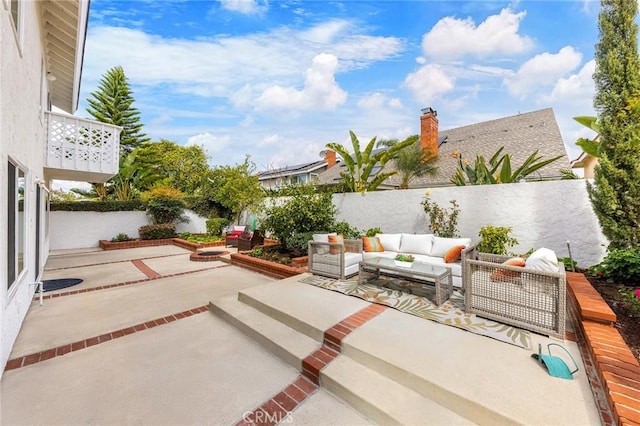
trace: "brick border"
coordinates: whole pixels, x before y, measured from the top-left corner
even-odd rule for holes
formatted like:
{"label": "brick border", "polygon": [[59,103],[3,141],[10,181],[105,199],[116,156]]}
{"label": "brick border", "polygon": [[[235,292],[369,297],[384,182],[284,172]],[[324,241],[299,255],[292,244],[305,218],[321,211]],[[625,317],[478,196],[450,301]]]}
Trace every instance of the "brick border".
{"label": "brick border", "polygon": [[162,276],[150,267],[143,262],[143,260],[139,259],[133,259],[135,260],[131,260],[131,263],[139,270],[143,273],[149,278],[158,278]]}
{"label": "brick border", "polygon": [[267,261],[249,256],[240,252],[240,253],[231,253],[231,263],[234,265],[246,268],[266,275],[275,278],[287,278],[307,272],[307,268],[296,268],[289,266]]}
{"label": "brick border", "polygon": [[93,337],[31,354],[8,360],[4,370],[6,371],[24,367],[72,352],[80,350],[102,343],[131,334],[139,332],[162,325],[197,314],[208,311],[208,306],[205,305],[185,311],[148,321]]}
{"label": "brick border", "polygon": [[[160,275],[153,277],[137,280],[135,280],[101,286],[81,289],[64,292],[45,295],[41,296],[43,300],[66,296],[74,295],[84,293],[118,287],[142,283],[165,278],[168,278],[196,273],[231,266],[230,264],[225,264],[223,265],[215,266],[188,271],[165,275]],[[40,296],[37,291],[32,299],[36,302],[40,300]]]}
{"label": "brick border", "polygon": [[[640,425],[640,365],[615,327],[616,315],[589,282],[584,275],[579,273],[567,272],[567,285],[570,297],[569,301],[576,317],[576,325],[580,334],[584,336],[586,351],[582,352],[586,363],[591,363],[597,372],[598,382],[589,377],[594,396],[598,400],[597,389],[602,389],[608,403],[608,407],[613,417],[614,424],[635,425]],[[600,413],[604,424],[611,424],[611,418],[601,408]]]}
{"label": "brick border", "polygon": [[[46,269],[46,271],[56,271],[61,270],[72,269],[82,267],[87,267],[103,265],[107,264],[111,264],[131,262],[130,258],[125,260],[118,260],[101,262],[89,264],[85,264],[73,266],[69,266],[57,268]],[[154,259],[170,257],[182,256],[187,253],[178,253],[180,254],[163,255],[144,257],[138,259],[142,260]]]}
{"label": "brick border", "polygon": [[217,242],[201,243],[193,243],[181,238],[170,238],[168,239],[146,240],[137,240],[117,242],[113,242],[106,240],[99,240],[99,247],[106,251],[111,250],[125,249],[145,247],[150,247],[164,245],[173,245],[193,251],[201,248],[210,247],[226,246],[225,240],[215,241]]}
{"label": "brick border", "polygon": [[323,345],[306,357],[302,362],[302,371],[299,377],[282,391],[264,403],[257,409],[245,413],[242,418],[235,426],[263,425],[271,426],[282,422],[286,423],[291,411],[298,407],[307,397],[317,390],[319,383],[320,371],[340,354],[341,350],[342,340],[354,330],[386,310],[387,306],[371,303],[370,305],[347,317],[324,332]]}

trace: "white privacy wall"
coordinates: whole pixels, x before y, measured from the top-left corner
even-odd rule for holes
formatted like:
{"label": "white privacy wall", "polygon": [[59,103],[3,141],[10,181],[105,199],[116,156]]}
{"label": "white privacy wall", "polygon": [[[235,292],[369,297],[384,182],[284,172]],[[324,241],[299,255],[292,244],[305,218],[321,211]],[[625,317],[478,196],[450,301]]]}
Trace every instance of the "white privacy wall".
{"label": "white privacy wall", "polygon": [[571,180],[491,185],[369,192],[364,195],[359,193],[335,194],[332,199],[338,210],[338,219],[343,220],[363,231],[377,226],[387,233],[424,233],[429,231],[429,222],[421,204],[426,191],[430,191],[430,197],[441,206],[451,207],[449,200],[456,200],[460,210],[458,229],[461,237],[471,237],[476,244],[480,239],[478,235],[479,229],[484,225],[505,226],[513,228],[512,235],[520,243],[511,249],[514,253],[524,253],[533,248],[547,247],[555,251],[558,257],[568,257],[566,241],[570,241],[573,258],[583,268],[600,262],[605,254],[607,241],[600,229],[598,221],[592,209],[586,189],[586,180]]}
{"label": "white privacy wall", "polygon": [[[122,232],[132,238],[139,238],[138,229],[142,226],[150,224],[144,211],[108,212],[86,212],[52,211],[50,215],[50,249],[54,250],[99,247],[99,240],[110,240]],[[206,219],[190,211],[185,211],[190,222],[178,224],[176,231],[179,233],[183,232],[202,233],[206,232]]]}

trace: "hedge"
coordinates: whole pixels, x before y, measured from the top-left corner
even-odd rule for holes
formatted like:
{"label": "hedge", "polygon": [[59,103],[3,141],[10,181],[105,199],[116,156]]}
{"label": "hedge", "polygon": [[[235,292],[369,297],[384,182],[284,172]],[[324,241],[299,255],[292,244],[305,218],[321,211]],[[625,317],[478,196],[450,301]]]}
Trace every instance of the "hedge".
{"label": "hedge", "polygon": [[111,200],[109,201],[57,201],[51,202],[50,209],[52,211],[84,211],[103,212],[126,211],[146,211],[146,203],[140,200],[121,201],[117,200]]}

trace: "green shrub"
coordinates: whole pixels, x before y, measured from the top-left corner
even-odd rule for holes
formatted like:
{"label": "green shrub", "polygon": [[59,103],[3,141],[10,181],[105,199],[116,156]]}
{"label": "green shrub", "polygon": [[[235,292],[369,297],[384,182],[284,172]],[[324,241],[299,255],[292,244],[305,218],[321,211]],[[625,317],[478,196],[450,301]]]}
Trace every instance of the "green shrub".
{"label": "green shrub", "polygon": [[373,228],[371,228],[366,231],[365,236],[369,237],[373,237],[377,234],[382,234],[383,232],[381,228],[375,227]]}
{"label": "green shrub", "polygon": [[150,240],[172,238],[176,236],[176,224],[164,223],[166,224],[158,224],[146,225],[139,228],[139,232],[141,240]]}
{"label": "green shrub", "polygon": [[154,188],[145,193],[141,196],[147,203],[147,215],[154,224],[166,224],[178,222],[188,222],[188,219],[184,213],[185,205],[182,199],[182,193],[172,188],[158,187],[160,188]]}
{"label": "green shrub", "polygon": [[630,284],[640,283],[640,246],[627,249],[610,249],[601,263],[590,268],[589,273],[604,279],[610,282],[614,282]]}
{"label": "green shrub", "polygon": [[230,220],[225,218],[220,217],[216,217],[212,218],[206,220],[206,230],[209,235],[222,235],[222,229],[230,224]]}
{"label": "green shrub", "polygon": [[577,268],[577,262],[568,257],[563,257],[565,258],[561,258],[557,259],[562,262],[563,262],[565,270],[568,271],[575,271]]}
{"label": "green shrub", "polygon": [[489,225],[481,228],[479,232],[481,239],[476,248],[479,252],[496,254],[501,255],[507,255],[508,253],[507,247],[511,247],[519,242],[514,238],[509,235],[513,229],[509,227],[502,227]]}
{"label": "green shrub", "polygon": [[336,223],[331,229],[338,234],[342,234],[345,239],[356,239],[361,237],[362,232],[356,228],[351,226],[350,224],[344,221]]}
{"label": "green shrub", "polygon": [[[302,252],[306,252],[306,247],[308,240],[302,244],[299,234],[307,233],[315,231],[332,229],[336,212],[330,194],[324,193],[315,193],[312,188],[300,186],[292,190],[292,195],[279,204],[274,203],[265,209],[266,216],[261,222],[264,230],[270,232],[272,237],[278,239],[281,245],[288,249],[295,247]],[[293,238],[292,243],[288,241]]]}
{"label": "green shrub", "polygon": [[123,242],[133,240],[127,234],[123,233],[119,233],[117,236],[111,239],[111,242]]}
{"label": "green shrub", "polygon": [[113,200],[108,201],[52,201],[50,207],[50,211],[87,211],[102,212],[125,211],[144,211],[146,208],[146,203],[141,200],[131,200],[127,201]]}
{"label": "green shrub", "polygon": [[430,194],[427,190],[425,199],[421,203],[425,212],[429,217],[430,227],[431,231],[437,236],[441,237],[450,238],[458,237],[457,225],[459,212],[459,207],[456,200],[451,200],[450,203],[452,207],[448,209],[441,207],[429,198]]}
{"label": "green shrub", "polygon": [[618,287],[618,291],[622,298],[623,302],[626,306],[630,310],[634,317],[640,318],[640,289],[633,289],[629,287],[622,285]]}
{"label": "green shrub", "polygon": [[287,239],[287,243],[284,247],[290,252],[292,256],[297,257],[304,256],[308,254],[308,242],[312,239],[313,231],[308,232],[296,233],[292,235]]}

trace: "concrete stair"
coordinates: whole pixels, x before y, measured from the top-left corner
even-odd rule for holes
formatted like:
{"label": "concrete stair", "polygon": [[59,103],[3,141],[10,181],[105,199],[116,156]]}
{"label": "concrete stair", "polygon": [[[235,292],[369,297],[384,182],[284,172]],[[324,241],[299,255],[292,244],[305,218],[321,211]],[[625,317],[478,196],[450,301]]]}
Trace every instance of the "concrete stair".
{"label": "concrete stair", "polygon": [[[550,379],[523,349],[458,329],[423,320],[389,308],[346,336],[342,341],[341,354],[320,371],[319,384],[378,424],[598,424],[597,412],[589,407],[594,404],[587,381]],[[300,283],[299,276],[240,291],[237,297],[211,301],[210,309],[251,337],[284,361],[301,371],[302,360],[321,347],[324,331],[370,304],[359,299]],[[565,395],[575,395],[569,403]]]}

